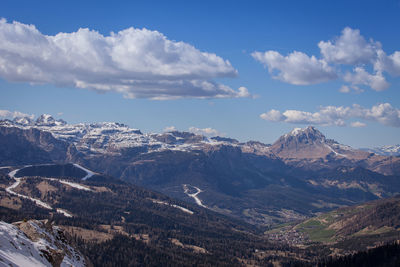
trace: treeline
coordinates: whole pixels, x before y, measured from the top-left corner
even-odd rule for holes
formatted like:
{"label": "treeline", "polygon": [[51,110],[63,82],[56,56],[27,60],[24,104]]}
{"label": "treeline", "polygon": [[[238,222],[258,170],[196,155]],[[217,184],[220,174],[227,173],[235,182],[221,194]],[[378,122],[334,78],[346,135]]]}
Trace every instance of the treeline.
{"label": "treeline", "polygon": [[346,267],[358,266],[365,267],[396,267],[400,266],[400,246],[398,242],[394,242],[396,243],[387,244],[376,248],[350,255],[338,258],[330,258],[319,263],[318,266],[321,267],[333,267],[337,266]]}

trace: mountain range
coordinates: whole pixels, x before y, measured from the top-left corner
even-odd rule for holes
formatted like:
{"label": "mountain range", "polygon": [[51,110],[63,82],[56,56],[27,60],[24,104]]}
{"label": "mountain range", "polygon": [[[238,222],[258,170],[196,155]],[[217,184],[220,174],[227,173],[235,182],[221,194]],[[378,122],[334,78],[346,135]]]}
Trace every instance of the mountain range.
{"label": "mountain range", "polygon": [[400,156],[400,145],[398,144],[396,145],[388,145],[380,147],[370,148],[362,148],[362,150],[364,150],[368,152],[386,156]]}
{"label": "mountain range", "polygon": [[62,120],[55,120],[51,115],[42,115],[35,122],[26,117],[0,121],[0,161],[3,166],[51,163],[77,163],[93,171],[119,178],[127,182],[160,192],[174,198],[197,204],[219,213],[240,219],[252,224],[268,226],[276,223],[297,220],[338,207],[357,204],[366,201],[395,195],[400,189],[398,176],[400,168],[400,157],[386,156],[352,148],[325,137],[322,133],[312,126],[302,129],[297,128],[281,137],[271,145],[255,141],[243,142],[224,137],[207,137],[186,132],[143,133],[139,130],[117,123],[69,124]]}

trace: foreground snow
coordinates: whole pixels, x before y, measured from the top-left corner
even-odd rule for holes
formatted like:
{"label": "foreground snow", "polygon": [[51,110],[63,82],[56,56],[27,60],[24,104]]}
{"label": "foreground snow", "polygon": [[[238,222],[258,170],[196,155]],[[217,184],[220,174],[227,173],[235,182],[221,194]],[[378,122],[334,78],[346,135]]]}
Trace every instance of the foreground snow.
{"label": "foreground snow", "polygon": [[16,223],[16,225],[10,224],[0,221],[0,265],[9,266],[52,266],[52,264],[48,261],[44,255],[45,253],[49,255],[56,254],[62,259],[60,266],[77,266],[75,267],[85,266],[84,257],[70,246],[63,242],[57,227],[51,226],[45,227],[43,222],[31,220],[32,221]]}

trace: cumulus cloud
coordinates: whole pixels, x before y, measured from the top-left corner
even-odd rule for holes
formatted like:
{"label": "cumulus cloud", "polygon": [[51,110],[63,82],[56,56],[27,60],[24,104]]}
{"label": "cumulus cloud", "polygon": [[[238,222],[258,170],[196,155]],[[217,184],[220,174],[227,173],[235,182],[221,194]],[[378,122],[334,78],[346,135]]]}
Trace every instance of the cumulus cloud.
{"label": "cumulus cloud", "polygon": [[347,64],[351,65],[372,63],[375,59],[377,55],[377,49],[380,48],[380,44],[373,41],[374,40],[366,41],[365,39],[360,33],[359,29],[353,29],[346,27],[342,32],[341,36],[332,41],[320,41],[318,45],[320,49],[321,53],[323,57],[326,61],[341,64]]}
{"label": "cumulus cloud", "polygon": [[33,120],[34,116],[33,114],[26,114],[22,112],[18,111],[0,110],[0,117],[3,118],[10,118],[12,119],[21,117],[26,117]]}
{"label": "cumulus cloud", "polygon": [[[396,51],[392,54],[388,55],[384,52],[380,43],[370,39],[368,40],[361,35],[360,30],[347,27],[342,31],[340,36],[328,41],[319,41],[318,46],[321,54],[320,58],[313,56],[309,56],[301,52],[294,51],[286,56],[280,54],[279,52],[270,50],[265,52],[253,52],[252,57],[266,66],[272,78],[296,85],[302,85],[315,84],[340,79],[350,84],[341,87],[340,92],[347,93],[352,91],[360,93],[364,90],[358,86],[367,86],[377,91],[381,91],[386,89],[390,86],[385,77],[385,73],[395,76],[400,76],[400,51]],[[343,65],[347,65],[353,66],[353,71],[346,71],[347,67]],[[371,68],[371,72],[366,70]]]}
{"label": "cumulus cloud", "polygon": [[200,51],[190,44],[170,40],[160,32],[143,29],[130,28],[105,36],[96,31],[82,28],[75,32],[52,35],[44,35],[33,25],[29,25],[17,22],[8,23],[5,19],[0,19],[0,72],[0,76],[8,81],[25,82],[41,84],[53,84],[58,86],[97,90],[103,92],[113,91],[120,93],[129,98],[171,99],[187,97],[194,98],[223,98],[246,97],[250,95],[245,87],[241,87],[237,91],[225,85],[215,82],[214,78],[227,77],[235,77],[237,72],[228,61],[223,59],[215,54]]}
{"label": "cumulus cloud", "polygon": [[272,121],[276,122],[281,121],[285,118],[284,117],[281,113],[280,111],[273,109],[269,111],[260,115],[261,118],[265,120]]}
{"label": "cumulus cloud", "polygon": [[[288,110],[281,112],[274,109],[260,115],[260,118],[268,121],[292,123],[297,124],[307,124],[322,125],[326,126],[331,125],[342,126],[346,126],[346,120],[354,119],[358,119],[377,122],[387,126],[400,127],[400,110],[393,107],[388,103],[384,103],[375,105],[369,109],[361,107],[360,105],[355,104],[349,107],[339,106],[323,106],[319,108],[319,111],[315,112],[311,112],[295,110]],[[349,124],[353,127],[362,127],[366,125],[361,122],[354,122]]]}
{"label": "cumulus cloud", "polygon": [[385,71],[389,73],[394,76],[400,76],[400,51],[396,51],[391,55],[387,55],[383,50],[379,50],[378,53],[378,58],[374,65],[374,69],[378,71]]}
{"label": "cumulus cloud", "polygon": [[350,93],[351,91],[350,87],[346,85],[344,85],[339,88],[339,92],[344,93]]}
{"label": "cumulus cloud", "polygon": [[400,127],[400,110],[393,107],[388,103],[384,103],[382,104],[376,105],[374,106],[370,109],[364,109],[365,114],[363,114],[363,117],[368,120],[375,121],[376,121],[384,125],[396,127]]}
{"label": "cumulus cloud", "polygon": [[368,73],[364,68],[360,67],[356,67],[353,72],[354,73],[347,72],[344,77],[344,81],[348,82],[354,85],[366,85],[377,91],[382,91],[388,88],[389,84],[386,80],[382,73],[378,71],[377,73],[373,74]]}
{"label": "cumulus cloud", "polygon": [[351,122],[350,126],[356,128],[366,127],[367,126],[366,123],[365,123],[358,121],[354,121],[356,122]]}
{"label": "cumulus cloud", "polygon": [[190,127],[189,130],[189,132],[191,132],[195,134],[200,135],[211,137],[216,136],[222,136],[224,135],[217,130],[212,128],[204,128]]}
{"label": "cumulus cloud", "polygon": [[268,70],[272,77],[291,84],[300,85],[305,85],[314,84],[336,79],[337,75],[334,69],[330,66],[324,60],[318,59],[314,56],[310,57],[304,53],[295,51],[286,56],[281,55],[279,52],[273,51],[267,51],[265,52],[253,52],[252,55],[255,59],[263,64]]}
{"label": "cumulus cloud", "polygon": [[344,93],[349,93],[353,92],[356,93],[360,93],[364,91],[364,90],[359,87],[360,86],[354,85],[349,86],[347,85],[343,85],[339,88],[339,92]]}

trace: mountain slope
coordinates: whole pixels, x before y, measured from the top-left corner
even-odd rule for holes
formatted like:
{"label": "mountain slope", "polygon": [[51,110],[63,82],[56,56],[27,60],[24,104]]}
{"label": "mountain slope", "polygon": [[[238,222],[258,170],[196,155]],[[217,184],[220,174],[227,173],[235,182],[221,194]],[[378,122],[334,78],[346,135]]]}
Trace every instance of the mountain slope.
{"label": "mountain slope", "polygon": [[[75,177],[65,177],[67,165],[42,165],[40,177],[37,168],[27,167],[15,172],[10,168],[6,171],[21,182],[11,190],[26,198],[11,195],[4,187],[14,183],[8,175],[2,175],[0,190],[1,199],[0,206],[0,218],[7,221],[14,221],[23,218],[50,219],[73,240],[94,265],[103,266],[108,264],[135,265],[162,263],[173,265],[186,265],[190,262],[199,265],[228,265],[239,266],[241,261],[251,261],[256,250],[263,251],[272,250],[274,246],[265,241],[257,228],[236,220],[222,216],[203,208],[185,203],[145,189],[134,186],[113,178],[98,174],[82,181],[82,175]],[[31,199],[37,199],[51,207],[47,209]],[[57,166],[62,177],[53,177]],[[44,175],[47,170],[50,176]],[[61,208],[65,212],[58,212]],[[257,261],[262,262],[264,258]]]}
{"label": "mountain slope", "polygon": [[[311,218],[300,223],[275,229],[266,233],[273,240],[287,242],[296,242],[297,245],[328,247],[336,255],[344,255],[350,252],[363,250],[389,242],[400,240],[400,197],[382,199],[360,205],[342,208]],[[294,240],[288,238],[292,236]]]}

